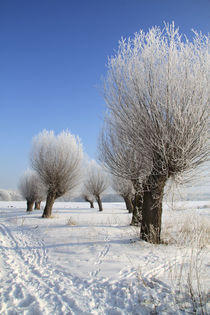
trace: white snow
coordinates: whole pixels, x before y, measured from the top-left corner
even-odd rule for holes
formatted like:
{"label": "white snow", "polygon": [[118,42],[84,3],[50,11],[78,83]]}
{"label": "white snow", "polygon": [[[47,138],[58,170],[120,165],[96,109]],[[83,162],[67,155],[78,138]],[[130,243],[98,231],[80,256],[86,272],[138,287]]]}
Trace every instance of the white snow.
{"label": "white snow", "polygon": [[[206,299],[209,282],[210,259],[208,240],[210,221],[210,201],[182,202],[172,205],[168,203],[164,205],[162,235],[169,244],[153,245],[139,240],[139,229],[129,226],[131,217],[126,211],[123,203],[104,203],[104,211],[99,213],[98,208],[90,209],[88,203],[56,202],[53,209],[53,219],[41,219],[42,211],[35,210],[31,213],[26,213],[26,203],[22,201],[0,202],[0,314],[100,314],[115,315],[126,314],[181,314],[192,313],[195,308],[198,314],[203,310],[209,313],[210,305]],[[201,292],[203,305],[198,304],[197,291]],[[192,291],[188,290],[192,283]],[[196,299],[193,303],[193,293]]]}

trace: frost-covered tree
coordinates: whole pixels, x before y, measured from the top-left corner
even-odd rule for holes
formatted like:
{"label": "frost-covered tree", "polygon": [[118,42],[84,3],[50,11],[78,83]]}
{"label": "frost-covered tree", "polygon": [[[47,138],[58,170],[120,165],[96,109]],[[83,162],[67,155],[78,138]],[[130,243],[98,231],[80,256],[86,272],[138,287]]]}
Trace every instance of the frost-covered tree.
{"label": "frost-covered tree", "polygon": [[133,206],[132,201],[134,198],[134,190],[133,185],[131,181],[120,177],[112,176],[112,187],[124,200],[126,205],[126,209],[131,213],[133,212]]}
{"label": "frost-covered tree", "polygon": [[94,200],[93,196],[90,196],[90,194],[84,194],[86,193],[82,194],[82,197],[85,201],[90,203],[90,208],[94,208]]}
{"label": "frost-covered tree", "polygon": [[[146,34],[142,31],[135,34],[134,38],[120,40],[118,53],[109,59],[107,76],[105,80],[104,94],[108,107],[107,123],[109,127],[103,136],[104,149],[102,148],[101,158],[112,173],[116,173],[116,168],[120,169],[121,165],[117,165],[113,160],[114,155],[118,158],[117,148],[113,146],[114,141],[127,149],[119,152],[134,152],[134,160],[145,161],[142,165],[143,176],[138,180],[140,169],[137,161],[136,174],[134,168],[130,177],[123,164],[121,170],[127,179],[132,179],[133,184],[139,183],[139,195],[138,206],[141,213],[141,239],[155,243],[160,243],[162,208],[162,202],[165,184],[169,178],[179,179],[182,174],[186,175],[207,159],[208,151],[207,131],[208,123],[209,88],[209,37],[194,32],[192,41],[180,35],[172,22],[171,26],[167,23],[162,31],[159,27],[152,27]],[[118,160],[123,160],[122,155]],[[111,158],[113,165],[109,162]]]}
{"label": "frost-covered tree", "polygon": [[84,186],[82,190],[82,194],[81,195],[83,199],[87,202],[89,202],[90,206],[90,208],[94,208],[94,199],[95,199],[93,195],[90,194],[87,190],[85,186]]}
{"label": "frost-covered tree", "polygon": [[31,211],[33,210],[33,206],[35,202],[40,202],[44,199],[46,195],[46,191],[44,186],[39,177],[35,172],[31,170],[27,170],[20,179],[19,184],[19,188],[20,192],[24,199],[26,199],[27,203],[27,211]]}
{"label": "frost-covered tree", "polygon": [[94,196],[98,204],[99,210],[100,211],[104,210],[103,209],[101,198],[102,195],[109,185],[107,176],[106,174],[100,166],[94,161],[90,161],[87,167],[87,171],[86,178],[84,184],[85,191],[90,195]]}
{"label": "frost-covered tree", "polygon": [[44,130],[34,138],[31,154],[31,163],[33,168],[39,175],[43,183],[47,189],[47,198],[46,203],[42,217],[50,218],[52,212],[52,208],[55,200],[68,192],[72,192],[80,184],[81,176],[81,164],[83,156],[82,146],[79,139],[66,130],[56,136],[53,131],[48,131]]}

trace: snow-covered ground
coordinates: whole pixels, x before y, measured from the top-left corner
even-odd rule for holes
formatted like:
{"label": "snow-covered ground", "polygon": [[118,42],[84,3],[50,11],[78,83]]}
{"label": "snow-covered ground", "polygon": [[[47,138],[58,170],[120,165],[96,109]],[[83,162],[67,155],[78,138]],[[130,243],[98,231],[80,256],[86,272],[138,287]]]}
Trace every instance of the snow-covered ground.
{"label": "snow-covered ground", "polygon": [[131,217],[126,211],[123,203],[104,203],[104,210],[101,214],[97,208],[90,210],[87,203],[56,202],[53,209],[53,219],[41,219],[42,211],[37,210],[27,214],[25,210],[26,203],[21,201],[16,202],[12,201],[6,202],[0,201],[0,314],[101,314],[111,315],[130,314],[185,314],[210,312],[210,305],[207,294],[208,290],[210,266],[209,261],[210,256],[208,240],[210,229],[210,201],[170,203],[164,204],[162,233],[162,237],[165,243],[160,245],[153,245],[139,240],[139,230],[129,225]]}

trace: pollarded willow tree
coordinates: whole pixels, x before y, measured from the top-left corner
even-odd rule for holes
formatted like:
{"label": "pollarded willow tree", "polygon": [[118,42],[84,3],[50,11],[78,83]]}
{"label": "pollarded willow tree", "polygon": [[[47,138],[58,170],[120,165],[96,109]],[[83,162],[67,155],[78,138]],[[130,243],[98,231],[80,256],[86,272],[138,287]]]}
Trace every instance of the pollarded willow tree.
{"label": "pollarded willow tree", "polygon": [[162,202],[165,184],[169,178],[179,178],[184,172],[185,176],[207,159],[208,151],[207,137],[208,129],[209,81],[209,38],[195,32],[191,41],[179,34],[179,30],[172,25],[166,24],[163,30],[158,27],[152,27],[146,34],[142,31],[135,34],[133,39],[120,40],[118,53],[109,59],[107,76],[105,80],[104,94],[108,107],[107,121],[108,129],[103,133],[101,144],[101,158],[112,173],[116,173],[116,163],[112,157],[118,157],[117,147],[112,144],[116,142],[120,151],[120,159],[127,158],[127,151],[135,153],[135,159],[145,160],[142,166],[143,176],[138,180],[140,170],[137,162],[136,173],[134,168],[131,175],[122,167],[117,165],[118,172],[126,173],[126,177],[132,180],[135,187],[136,179],[140,187],[139,209],[141,209],[141,239],[155,243],[160,243],[162,207]]}
{"label": "pollarded willow tree", "polygon": [[31,170],[26,170],[22,177],[20,178],[19,185],[19,189],[22,196],[26,199],[27,203],[27,211],[32,211],[34,203],[41,203],[41,201],[45,199],[46,195],[46,190],[37,173]]}
{"label": "pollarded willow tree", "polygon": [[99,211],[103,211],[102,201],[101,199],[102,195],[108,187],[109,185],[108,179],[107,175],[100,166],[94,161],[90,161],[87,166],[87,170],[86,177],[84,184],[84,188],[86,192],[90,195],[94,196],[98,204],[99,210]]}
{"label": "pollarded willow tree", "polygon": [[44,130],[34,138],[31,154],[31,163],[33,168],[39,175],[43,183],[47,189],[47,198],[46,203],[42,217],[50,217],[52,212],[52,208],[55,200],[68,192],[72,192],[80,184],[81,178],[81,166],[83,155],[82,147],[78,138],[67,131],[61,133],[56,136],[53,131],[48,131]]}
{"label": "pollarded willow tree", "polygon": [[133,212],[133,206],[132,202],[134,198],[134,189],[131,180],[127,180],[121,177],[112,176],[112,181],[111,179],[112,184],[111,185],[114,190],[124,199],[126,205],[126,209],[131,213]]}
{"label": "pollarded willow tree", "polygon": [[81,197],[87,202],[89,202],[90,206],[90,208],[94,208],[94,199],[95,199],[93,195],[89,193],[91,192],[87,191],[86,187],[84,186],[82,190]]}

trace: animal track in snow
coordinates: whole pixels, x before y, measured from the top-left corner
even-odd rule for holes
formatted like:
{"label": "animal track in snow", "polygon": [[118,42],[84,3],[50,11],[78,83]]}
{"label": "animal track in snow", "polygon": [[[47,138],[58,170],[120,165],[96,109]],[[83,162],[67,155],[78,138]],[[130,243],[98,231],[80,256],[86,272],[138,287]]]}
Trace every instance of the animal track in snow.
{"label": "animal track in snow", "polygon": [[94,270],[89,274],[94,277],[95,277],[99,274],[101,270],[100,266],[104,260],[105,257],[108,253],[110,249],[110,244],[108,243],[109,239],[107,238],[105,238],[106,243],[107,242],[103,248],[99,253],[97,258],[94,264],[95,266],[95,270]]}

